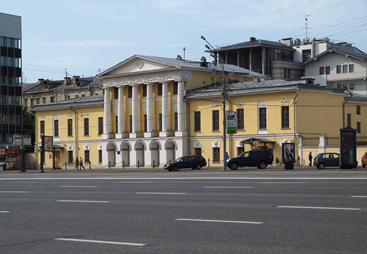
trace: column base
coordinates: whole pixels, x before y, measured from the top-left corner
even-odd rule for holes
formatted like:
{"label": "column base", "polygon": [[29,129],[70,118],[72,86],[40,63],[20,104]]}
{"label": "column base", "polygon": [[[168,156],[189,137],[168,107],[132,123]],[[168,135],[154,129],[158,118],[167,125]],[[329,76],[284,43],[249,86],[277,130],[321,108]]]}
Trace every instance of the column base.
{"label": "column base", "polygon": [[139,138],[143,137],[143,134],[139,132],[134,132],[136,133],[131,133],[129,134],[129,138]]}
{"label": "column base", "polygon": [[144,135],[144,137],[157,137],[158,135],[158,133],[156,132],[145,132]]}
{"label": "column base", "polygon": [[172,132],[166,131],[161,131],[163,132],[159,132],[159,137],[168,137],[173,136]]}
{"label": "column base", "polygon": [[102,134],[102,138],[103,140],[108,139],[114,139],[115,138],[115,134],[111,133],[107,134]]}
{"label": "column base", "polygon": [[187,131],[176,131],[175,134],[175,136],[180,137],[188,136],[187,135]]}
{"label": "column base", "polygon": [[129,136],[129,134],[127,133],[116,133],[115,138],[118,139],[128,138]]}

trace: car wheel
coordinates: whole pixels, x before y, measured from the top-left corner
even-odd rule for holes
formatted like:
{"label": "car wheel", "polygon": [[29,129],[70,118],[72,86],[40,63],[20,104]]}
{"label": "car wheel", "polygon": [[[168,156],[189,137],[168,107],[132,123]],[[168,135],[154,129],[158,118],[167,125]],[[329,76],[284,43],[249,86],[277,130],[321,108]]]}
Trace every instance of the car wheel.
{"label": "car wheel", "polygon": [[260,161],[258,165],[258,168],[261,169],[265,169],[267,167],[267,163],[264,161]]}
{"label": "car wheel", "polygon": [[176,171],[178,171],[178,167],[176,166],[174,166],[173,170]]}
{"label": "car wheel", "polygon": [[201,169],[201,165],[199,163],[196,167],[196,170],[200,170]]}
{"label": "car wheel", "polygon": [[325,168],[325,164],[324,163],[320,163],[317,167],[319,169],[324,169]]}
{"label": "car wheel", "polygon": [[172,169],[168,169],[168,171],[172,171]]}
{"label": "car wheel", "polygon": [[238,164],[234,162],[235,163],[230,164],[230,166],[229,166],[231,170],[237,170],[238,168]]}

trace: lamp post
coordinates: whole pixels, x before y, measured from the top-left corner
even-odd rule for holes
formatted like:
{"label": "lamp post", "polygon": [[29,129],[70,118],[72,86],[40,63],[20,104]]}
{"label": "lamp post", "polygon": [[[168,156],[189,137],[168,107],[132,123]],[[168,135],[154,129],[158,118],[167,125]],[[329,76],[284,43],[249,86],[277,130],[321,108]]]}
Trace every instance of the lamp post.
{"label": "lamp post", "polygon": [[[219,61],[222,71],[222,85],[223,111],[223,169],[225,172],[226,168],[226,100],[225,78],[225,72],[223,63],[222,63]],[[201,36],[201,39],[208,43],[205,47],[210,50],[215,52],[216,56],[215,57],[215,62],[217,62],[217,60],[216,58],[218,54],[217,50],[208,42],[204,36]]]}

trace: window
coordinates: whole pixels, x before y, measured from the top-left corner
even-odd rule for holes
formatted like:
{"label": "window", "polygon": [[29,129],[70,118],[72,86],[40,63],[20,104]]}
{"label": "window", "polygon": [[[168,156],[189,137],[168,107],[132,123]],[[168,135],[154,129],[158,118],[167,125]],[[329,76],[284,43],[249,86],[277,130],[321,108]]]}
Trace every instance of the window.
{"label": "window", "polygon": [[350,64],[349,67],[349,72],[352,73],[354,72],[354,64]]}
{"label": "window", "polygon": [[115,133],[118,133],[118,116],[115,116]]}
{"label": "window", "polygon": [[147,132],[147,114],[144,114],[144,132]]}
{"label": "window", "polygon": [[237,109],[237,126],[238,130],[243,130],[244,128],[244,109]]}
{"label": "window", "polygon": [[281,128],[289,128],[289,106],[282,106],[281,109]]}
{"label": "window", "polygon": [[158,91],[157,92],[158,96],[162,96],[162,83],[158,83]]}
{"label": "window", "polygon": [[67,122],[68,130],[67,128],[68,132],[68,136],[71,137],[73,135],[72,132],[72,119],[68,119]]}
{"label": "window", "polygon": [[132,86],[128,86],[128,98],[132,98]]}
{"label": "window", "polygon": [[31,106],[30,104],[31,108],[34,104],[34,100],[33,97],[30,101]]}
{"label": "window", "polygon": [[264,106],[263,108],[259,108],[259,129],[266,129],[267,127],[267,120],[266,109]]}
{"label": "window", "polygon": [[194,152],[196,156],[201,156],[201,148],[194,148]]}
{"label": "window", "polygon": [[349,84],[349,90],[354,90],[355,86],[354,88],[354,84]]}
{"label": "window", "polygon": [[41,134],[45,135],[45,121],[43,120],[41,121],[40,122],[40,135],[43,135]]}
{"label": "window", "polygon": [[302,61],[303,63],[309,60],[310,58],[311,60],[311,49],[307,49],[309,50],[302,50]]}
{"label": "window", "polygon": [[361,122],[357,122],[357,128],[356,132],[359,133],[361,133]]}
{"label": "window", "polygon": [[349,112],[347,115],[347,126],[350,126],[351,128],[351,115]]}
{"label": "window", "polygon": [[74,163],[73,158],[73,151],[68,151],[68,162],[69,164],[73,164]]}
{"label": "window", "polygon": [[173,85],[173,94],[176,95],[178,94],[178,82],[174,82]]}
{"label": "window", "polygon": [[241,147],[237,147],[237,156],[238,156],[244,152],[244,147],[243,146]]}
{"label": "window", "polygon": [[213,110],[212,113],[212,131],[219,131],[219,110]]}
{"label": "window", "polygon": [[319,75],[324,75],[324,67],[319,67]]}
{"label": "window", "polygon": [[196,132],[200,132],[201,130],[201,112],[199,111],[195,111],[194,114],[194,131]]}
{"label": "window", "polygon": [[66,94],[66,100],[70,100],[70,94],[68,94],[70,93]]}
{"label": "window", "polygon": [[158,130],[161,131],[162,131],[162,113],[159,113],[158,118]]}
{"label": "window", "polygon": [[25,99],[24,102],[24,106],[26,106],[27,108],[28,100],[29,99]]}
{"label": "window", "polygon": [[59,121],[60,120],[56,119],[54,121],[54,137],[59,137]]}
{"label": "window", "polygon": [[102,150],[98,150],[98,163],[102,163]]}
{"label": "window", "polygon": [[174,112],[174,130],[177,131],[178,131],[178,113],[176,112]]}
{"label": "window", "polygon": [[343,73],[347,73],[348,71],[348,65],[343,65]]}
{"label": "window", "polygon": [[84,118],[84,136],[89,136],[89,118]]}
{"label": "window", "polygon": [[142,87],[143,91],[143,97],[147,97],[147,85],[143,85]]}
{"label": "window", "polygon": [[133,123],[132,119],[132,115],[129,115],[129,131],[131,134],[132,130],[132,121]]}
{"label": "window", "polygon": [[359,115],[361,114],[361,109],[360,105],[357,105],[356,108],[356,114]]}
{"label": "window", "polygon": [[50,103],[53,103],[54,101],[54,97],[52,95],[50,98]]}
{"label": "window", "polygon": [[84,162],[89,164],[90,162],[90,151],[89,150],[85,150],[84,153]]}
{"label": "window", "polygon": [[336,73],[339,74],[341,73],[341,65],[337,65],[336,68]]}
{"label": "window", "polygon": [[36,98],[37,105],[38,104],[40,104],[40,98]]}
{"label": "window", "polygon": [[329,75],[330,73],[330,66],[326,66],[325,69],[325,74]]}
{"label": "window", "polygon": [[118,88],[116,87],[114,87],[114,99],[118,99]]}
{"label": "window", "polygon": [[43,104],[46,104],[46,97],[41,98],[43,99]]}
{"label": "window", "polygon": [[213,161],[214,163],[218,162],[216,163],[220,162],[220,148],[213,148]]}
{"label": "window", "polygon": [[103,117],[98,117],[98,135],[102,135],[103,133]]}

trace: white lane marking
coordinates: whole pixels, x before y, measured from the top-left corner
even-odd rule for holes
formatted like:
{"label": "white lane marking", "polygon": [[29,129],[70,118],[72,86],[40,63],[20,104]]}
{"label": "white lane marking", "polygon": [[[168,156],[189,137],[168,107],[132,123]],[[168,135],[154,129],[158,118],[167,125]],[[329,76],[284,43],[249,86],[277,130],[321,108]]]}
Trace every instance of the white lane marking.
{"label": "white lane marking", "polygon": [[335,207],[316,207],[300,206],[277,206],[277,208],[281,208],[298,209],[313,209],[330,210],[352,210],[357,211],[362,209],[360,208],[351,208]]}
{"label": "white lane marking", "polygon": [[227,180],[329,180],[367,180],[367,177],[360,177],[356,176],[346,177],[259,177],[249,176],[241,177],[243,176],[235,177],[219,176],[221,177],[212,176],[214,177],[98,177],[100,178],[92,177],[87,177],[83,178],[79,177],[74,178],[68,177],[53,178],[49,177],[41,178],[37,177],[31,178],[0,178],[0,181],[13,181],[36,180],[211,180],[215,179],[222,180],[226,179]]}
{"label": "white lane marking", "polygon": [[253,187],[237,186],[204,186],[204,188],[211,189],[251,189],[255,187]]}
{"label": "white lane marking", "polygon": [[138,243],[120,242],[109,241],[91,240],[83,239],[65,238],[56,238],[53,240],[62,241],[71,241],[78,242],[95,243],[110,244],[121,245],[125,245],[141,247],[146,245],[147,244]]}
{"label": "white lane marking", "polygon": [[30,193],[27,191],[0,191],[0,193]]}
{"label": "white lane marking", "polygon": [[143,183],[154,183],[152,182],[144,181],[146,182],[143,181],[141,182],[119,182],[117,183],[122,183],[127,184],[125,183],[130,184],[131,184],[140,183],[138,184]]}
{"label": "white lane marking", "polygon": [[85,200],[57,200],[57,202],[65,202],[80,203],[109,203],[109,201],[101,201]]}
{"label": "white lane marking", "polygon": [[307,182],[259,182],[257,183],[266,184],[304,184]]}
{"label": "white lane marking", "polygon": [[221,220],[217,220],[199,219],[182,218],[178,218],[174,220],[181,221],[186,221],[203,222],[208,222],[223,223],[227,223],[244,224],[263,224],[263,222],[244,221],[237,221]]}
{"label": "white lane marking", "polygon": [[10,213],[10,211],[0,211],[0,213]]}
{"label": "white lane marking", "polygon": [[367,198],[367,196],[350,196],[353,198]]}
{"label": "white lane marking", "polygon": [[59,186],[62,188],[96,188],[96,186]]}
{"label": "white lane marking", "polygon": [[136,192],[136,194],[141,195],[185,195],[188,193],[182,193],[166,192]]}

